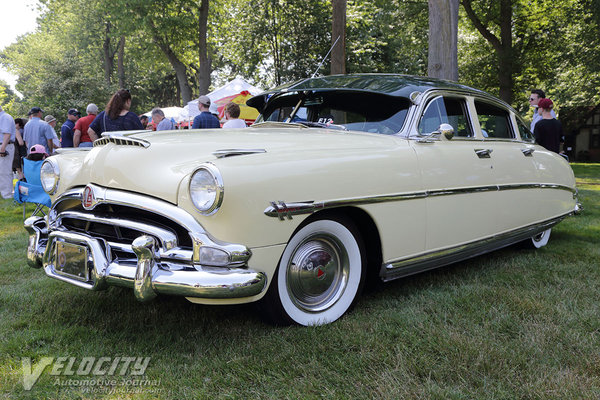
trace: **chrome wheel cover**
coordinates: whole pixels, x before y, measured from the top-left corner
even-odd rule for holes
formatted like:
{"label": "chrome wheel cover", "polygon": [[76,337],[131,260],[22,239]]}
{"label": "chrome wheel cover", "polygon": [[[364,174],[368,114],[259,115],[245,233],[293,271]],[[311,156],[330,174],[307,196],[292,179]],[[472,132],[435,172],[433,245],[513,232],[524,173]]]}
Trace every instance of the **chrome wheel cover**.
{"label": "chrome wheel cover", "polygon": [[301,242],[294,250],[289,262],[286,275],[288,292],[291,300],[297,307],[307,312],[320,312],[329,308],[341,297],[348,283],[349,269],[350,269],[348,253],[342,243],[335,237],[326,233],[311,235]]}

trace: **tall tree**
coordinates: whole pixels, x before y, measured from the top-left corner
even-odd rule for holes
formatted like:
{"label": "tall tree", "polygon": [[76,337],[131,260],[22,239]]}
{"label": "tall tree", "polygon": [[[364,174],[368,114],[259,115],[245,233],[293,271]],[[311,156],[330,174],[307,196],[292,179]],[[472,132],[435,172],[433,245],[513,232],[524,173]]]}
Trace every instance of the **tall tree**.
{"label": "tall tree", "polygon": [[346,46],[346,0],[332,0],[332,45],[333,47],[331,53],[331,74],[346,74],[346,54],[345,50]]}
{"label": "tall tree", "polygon": [[429,18],[428,65],[428,76],[438,78],[458,81],[458,18],[459,0],[428,0]]}
{"label": "tall tree", "polygon": [[499,97],[509,103],[512,101],[513,89],[514,55],[512,29],[513,22],[512,18],[513,14],[513,0],[501,0],[490,3],[491,7],[487,6],[483,16],[478,15],[474,10],[472,0],[462,0],[461,2],[470,21],[477,30],[492,46],[496,54],[498,62],[498,75]]}

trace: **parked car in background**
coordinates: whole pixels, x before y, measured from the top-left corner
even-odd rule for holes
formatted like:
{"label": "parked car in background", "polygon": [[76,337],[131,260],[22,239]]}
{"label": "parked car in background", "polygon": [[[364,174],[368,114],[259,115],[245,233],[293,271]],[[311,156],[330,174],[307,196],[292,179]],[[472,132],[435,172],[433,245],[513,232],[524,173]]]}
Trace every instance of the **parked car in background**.
{"label": "parked car in background", "polygon": [[47,159],[42,168],[42,183],[54,202],[47,218],[31,217],[24,224],[29,233],[28,260],[33,267],[42,267],[48,276],[94,291],[113,285],[130,287],[141,302],[160,294],[184,296],[196,304],[231,304],[261,302],[261,312],[277,323],[320,324],[336,321],[354,305],[367,279],[392,280],[473,257],[521,241],[538,248],[548,243],[551,227],[578,210],[574,175],[567,161],[535,144],[525,122],[511,107],[487,93],[454,83],[421,77],[370,74],[330,76],[302,80],[262,94],[247,101],[262,113],[251,128],[240,130],[180,130],[169,133],[140,132],[106,133],[90,151],[66,151]]}

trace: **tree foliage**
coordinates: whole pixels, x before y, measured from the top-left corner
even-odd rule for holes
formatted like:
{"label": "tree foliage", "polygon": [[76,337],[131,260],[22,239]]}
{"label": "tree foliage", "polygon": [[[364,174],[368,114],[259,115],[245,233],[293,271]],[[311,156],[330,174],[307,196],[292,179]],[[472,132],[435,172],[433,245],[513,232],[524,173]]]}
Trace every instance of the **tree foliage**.
{"label": "tree foliage", "polygon": [[[102,108],[116,88],[125,87],[133,92],[133,111],[140,113],[157,106],[182,105],[189,99],[239,76],[265,88],[313,75],[332,43],[332,0],[122,0],[39,0],[42,12],[37,30],[20,38],[0,53],[0,62],[19,77],[17,88],[24,98],[13,100],[13,108],[22,113],[32,106],[40,106],[60,118],[71,107],[84,108],[90,101]],[[560,105],[597,104],[600,99],[600,27],[600,0],[500,0],[461,0],[458,49],[459,81],[502,96],[525,112],[527,108],[526,97],[531,89],[541,87]],[[424,0],[346,0],[346,69],[347,73],[378,72],[427,75],[428,43],[440,39],[428,36],[428,2]],[[330,74],[330,63],[324,62],[317,74]]]}

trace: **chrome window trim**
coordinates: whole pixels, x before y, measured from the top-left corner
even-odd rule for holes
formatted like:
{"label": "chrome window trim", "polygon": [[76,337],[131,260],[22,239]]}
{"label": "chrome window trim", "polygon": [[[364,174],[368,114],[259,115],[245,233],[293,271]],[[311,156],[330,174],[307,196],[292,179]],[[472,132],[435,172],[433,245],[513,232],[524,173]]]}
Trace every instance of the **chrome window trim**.
{"label": "chrome window trim", "polygon": [[518,136],[517,133],[518,129],[514,125],[512,117],[514,110],[509,106],[503,103],[496,101],[496,99],[488,99],[487,97],[473,96],[473,102],[474,110],[477,116],[479,115],[476,110],[476,106],[475,102],[478,101],[490,104],[505,111],[507,113],[509,126],[513,137],[511,138],[495,138],[483,137],[483,141],[488,141],[499,142],[503,141],[510,142],[520,142],[520,133]]}
{"label": "chrome window trim", "polygon": [[418,191],[406,193],[401,193],[354,198],[318,201],[287,202],[283,201],[271,201],[269,206],[263,212],[266,216],[279,218],[282,221],[286,219],[291,219],[296,215],[311,214],[320,210],[346,206],[354,206],[390,202],[400,201],[442,196],[457,195],[487,192],[513,190],[536,189],[547,189],[564,190],[576,194],[576,189],[564,185],[552,184],[527,183],[523,184],[486,185],[485,186]]}

